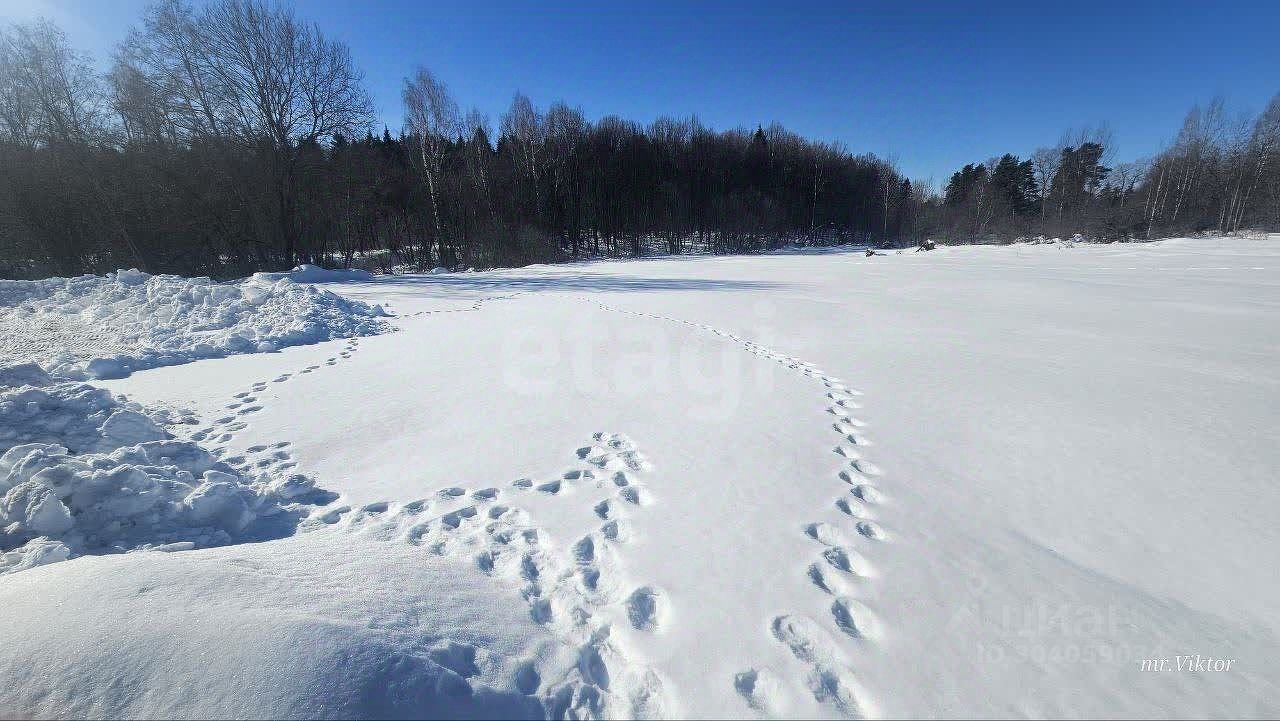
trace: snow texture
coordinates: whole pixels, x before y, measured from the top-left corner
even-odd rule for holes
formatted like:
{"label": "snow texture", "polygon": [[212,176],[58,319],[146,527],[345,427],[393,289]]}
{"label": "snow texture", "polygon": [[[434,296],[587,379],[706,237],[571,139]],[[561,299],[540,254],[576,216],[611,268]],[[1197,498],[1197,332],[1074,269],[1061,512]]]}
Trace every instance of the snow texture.
{"label": "snow texture", "polygon": [[244,353],[264,352],[337,338],[377,334],[389,330],[381,308],[346,299],[298,281],[329,280],[357,280],[368,277],[359,271],[327,271],[311,266],[301,266],[288,274],[260,274],[241,282],[219,283],[206,278],[186,278],[124,270],[104,276],[85,276],[34,281],[0,281],[0,366],[35,362],[53,375],[80,380],[124,377],[137,370]]}
{"label": "snow texture", "polygon": [[252,481],[192,442],[173,439],[141,405],[117,401],[107,390],[76,382],[56,382],[32,364],[4,370],[0,392],[0,576],[79,556],[147,549],[184,550],[276,537],[292,532],[308,503],[332,500],[332,495],[316,490],[309,478],[296,474],[276,480],[265,474]]}

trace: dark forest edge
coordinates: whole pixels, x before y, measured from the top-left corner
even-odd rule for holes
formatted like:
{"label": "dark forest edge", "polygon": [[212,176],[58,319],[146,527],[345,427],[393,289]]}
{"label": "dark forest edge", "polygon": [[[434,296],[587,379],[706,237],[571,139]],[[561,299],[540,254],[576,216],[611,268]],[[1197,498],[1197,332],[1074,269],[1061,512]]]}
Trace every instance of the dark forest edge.
{"label": "dark forest edge", "polygon": [[283,6],[252,0],[220,0],[198,10],[174,0],[152,6],[117,51],[111,71],[101,76],[56,26],[44,21],[0,30],[0,278],[100,273],[121,268],[226,278],[309,263],[378,270],[514,266],[587,257],[631,257],[654,254],[754,252],[790,244],[908,246],[929,238],[945,243],[1008,242],[1021,238],[1078,236],[1105,241],[1280,228],[1280,95],[1257,117],[1229,117],[1220,100],[1190,111],[1176,141],[1154,158],[1111,166],[1112,142],[1105,131],[1079,132],[1024,159],[1011,154],[966,166],[952,176],[941,194],[902,176],[893,162],[798,136],[778,126],[715,132],[690,119],[661,118],[647,126],[612,116],[589,122],[580,111],[558,101],[542,112],[518,92],[494,131],[481,112],[461,112],[444,84],[423,68],[404,81],[404,131],[372,133],[372,102],[348,50]]}

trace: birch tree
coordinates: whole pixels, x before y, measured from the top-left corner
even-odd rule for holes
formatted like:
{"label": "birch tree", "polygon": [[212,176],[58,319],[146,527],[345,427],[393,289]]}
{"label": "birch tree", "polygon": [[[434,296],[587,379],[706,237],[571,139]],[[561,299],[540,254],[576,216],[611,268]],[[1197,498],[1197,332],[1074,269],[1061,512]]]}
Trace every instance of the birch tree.
{"label": "birch tree", "polygon": [[452,138],[460,132],[461,125],[457,106],[444,83],[440,81],[426,68],[419,67],[413,76],[405,80],[402,94],[405,112],[405,120],[427,187],[432,213],[438,257],[442,265],[448,265],[445,227],[441,212],[440,190],[442,179],[444,158]]}

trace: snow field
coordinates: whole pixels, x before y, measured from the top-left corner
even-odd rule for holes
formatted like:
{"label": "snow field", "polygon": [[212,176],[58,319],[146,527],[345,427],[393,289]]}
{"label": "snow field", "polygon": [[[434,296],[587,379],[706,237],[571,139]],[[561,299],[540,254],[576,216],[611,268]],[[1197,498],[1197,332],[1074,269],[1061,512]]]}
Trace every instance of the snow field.
{"label": "snow field", "polygon": [[[1268,716],[1280,689],[1270,660],[1280,654],[1268,560],[1276,548],[1274,411],[1278,249],[1272,242],[1195,240],[1132,246],[965,248],[873,258],[837,252],[576,265],[334,283],[345,297],[396,308],[398,332],[149,371],[102,384],[143,404],[138,411],[241,475],[304,473],[341,496],[327,506],[303,508],[291,535],[274,541],[168,553],[92,555],[11,574],[0,580],[0,603],[22,614],[0,629],[14,644],[0,659],[0,705],[43,715],[473,716],[533,717]],[[1144,660],[1190,653],[1234,660],[1231,673],[1143,673]],[[92,609],[82,598],[87,584],[106,589]],[[154,634],[131,618],[160,618]],[[199,663],[210,652],[227,664]]]}

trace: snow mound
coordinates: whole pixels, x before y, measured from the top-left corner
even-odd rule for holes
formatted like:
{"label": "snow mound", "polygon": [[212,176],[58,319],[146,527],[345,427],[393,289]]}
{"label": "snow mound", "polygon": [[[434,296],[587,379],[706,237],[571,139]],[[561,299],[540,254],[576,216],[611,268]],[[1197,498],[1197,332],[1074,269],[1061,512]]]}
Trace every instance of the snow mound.
{"label": "snow mound", "polygon": [[[219,283],[207,278],[187,278],[123,270],[109,275],[27,281],[0,281],[0,365],[35,363],[56,376],[80,380],[124,377],[137,370],[243,353],[268,352],[284,347],[321,342],[337,338],[371,335],[389,331],[382,308],[351,300],[286,277],[275,278],[262,274],[237,283]],[[295,273],[307,278],[336,272],[302,265]]]}
{"label": "snow mound", "polygon": [[287,279],[300,283],[311,283],[357,281],[369,281],[373,279],[373,275],[367,271],[355,269],[344,269],[332,270],[309,264],[297,265],[292,271],[277,273],[255,273],[252,277],[258,281],[273,282],[283,279]]}
{"label": "snow mound", "polygon": [[106,390],[75,382],[55,382],[36,366],[28,365],[0,372],[11,385],[0,388],[0,575],[79,556],[149,549],[180,550],[276,537],[290,533],[309,504],[332,500],[303,475],[275,480],[265,475],[250,481],[197,445],[171,438],[140,405],[117,401]]}
{"label": "snow mound", "polygon": [[522,600],[498,580],[475,571],[469,560],[425,553],[418,547],[332,533],[304,533],[267,544],[236,545],[177,555],[157,553],[88,557],[3,578],[0,595],[0,709],[23,718],[546,718],[538,686],[550,685],[573,669],[575,658],[530,618]]}

